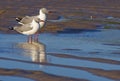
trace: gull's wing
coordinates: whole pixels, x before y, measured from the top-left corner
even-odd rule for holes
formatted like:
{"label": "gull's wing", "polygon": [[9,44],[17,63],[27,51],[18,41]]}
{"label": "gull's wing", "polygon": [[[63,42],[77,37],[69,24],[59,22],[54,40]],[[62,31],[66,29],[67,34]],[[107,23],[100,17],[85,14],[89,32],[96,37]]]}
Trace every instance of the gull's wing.
{"label": "gull's wing", "polygon": [[21,33],[22,32],[28,31],[32,29],[31,24],[24,24],[26,25],[16,26],[14,27],[14,31],[15,29],[16,31]]}
{"label": "gull's wing", "polygon": [[22,19],[19,23],[26,24],[31,23],[33,19],[33,17],[31,16],[26,16],[23,18]]}

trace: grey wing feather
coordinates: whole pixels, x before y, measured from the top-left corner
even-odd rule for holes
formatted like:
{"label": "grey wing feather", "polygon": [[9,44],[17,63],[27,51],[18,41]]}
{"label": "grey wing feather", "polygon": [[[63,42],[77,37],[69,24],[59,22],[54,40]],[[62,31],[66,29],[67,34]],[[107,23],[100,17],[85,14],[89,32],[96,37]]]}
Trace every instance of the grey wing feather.
{"label": "grey wing feather", "polygon": [[25,24],[31,23],[34,18],[36,18],[36,16],[25,16],[20,22],[20,23]]}
{"label": "grey wing feather", "polygon": [[32,27],[30,27],[30,24],[24,24],[26,25],[19,26],[15,26],[14,29],[15,30],[18,32],[23,32],[28,31],[32,29]]}

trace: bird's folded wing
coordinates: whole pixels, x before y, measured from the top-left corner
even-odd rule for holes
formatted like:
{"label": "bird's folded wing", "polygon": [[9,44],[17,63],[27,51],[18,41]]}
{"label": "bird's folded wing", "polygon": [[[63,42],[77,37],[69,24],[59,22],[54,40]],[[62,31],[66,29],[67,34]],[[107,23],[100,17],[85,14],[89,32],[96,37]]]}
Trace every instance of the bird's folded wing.
{"label": "bird's folded wing", "polygon": [[31,23],[34,17],[32,16],[25,16],[20,22],[20,23],[25,24]]}
{"label": "bird's folded wing", "polygon": [[24,24],[26,25],[18,26],[14,27],[14,31],[15,30],[18,32],[23,32],[28,31],[32,29],[32,27],[30,27],[30,24]]}

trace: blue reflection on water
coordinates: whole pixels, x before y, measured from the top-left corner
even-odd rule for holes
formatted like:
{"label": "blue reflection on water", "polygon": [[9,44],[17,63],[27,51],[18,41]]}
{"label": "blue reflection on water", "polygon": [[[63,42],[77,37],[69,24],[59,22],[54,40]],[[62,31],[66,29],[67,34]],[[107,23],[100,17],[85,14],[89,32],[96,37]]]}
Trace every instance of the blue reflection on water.
{"label": "blue reflection on water", "polygon": [[35,81],[33,80],[21,77],[11,76],[4,76],[0,75],[0,81]]}
{"label": "blue reflection on water", "polygon": [[[120,58],[120,46],[116,44],[120,44],[120,38],[119,33],[120,35],[120,30],[102,30],[98,32],[84,32],[77,34],[62,34],[64,33],[58,34],[41,34],[40,37],[40,41],[46,45],[46,49],[47,53],[56,53],[56,54],[60,53],[65,54],[69,54],[77,56],[100,58],[102,58],[120,61],[119,56]],[[48,66],[40,67],[41,65],[25,63],[15,61],[5,60],[0,60],[0,67],[4,68],[8,68],[13,69],[18,68],[28,70],[42,70],[45,72],[52,74],[64,76],[80,78],[89,79],[87,80],[95,81],[99,79],[99,80],[106,81],[110,81],[112,80],[103,77],[97,76],[85,71],[67,68],[57,67]],[[12,35],[14,34],[7,35],[9,34],[0,34],[0,44],[1,42],[0,49],[0,57],[10,58],[23,60],[32,61],[31,57],[24,55],[23,50],[17,47],[13,47],[17,44],[21,42],[25,42],[26,40],[26,36],[16,34]],[[118,65],[102,63],[95,62],[83,60],[68,59],[55,57],[48,55],[48,59],[49,57],[51,60],[50,62],[52,63],[65,65],[76,66],[87,67],[92,68],[96,68],[108,70],[119,70],[120,66]],[[67,49],[79,49],[77,50],[65,50]],[[97,52],[94,54],[92,54],[92,52]],[[116,51],[119,54],[115,54]],[[112,45],[109,45],[110,44]],[[115,44],[117,45],[114,45]]]}
{"label": "blue reflection on water", "polygon": [[93,68],[101,69],[108,70],[120,70],[120,65],[118,65],[103,63],[95,62],[93,61],[81,60],[72,59],[62,58],[52,56],[48,57],[52,59],[51,60],[50,62],[52,63],[65,65],[76,66],[86,67]]}
{"label": "blue reflection on water", "polygon": [[68,68],[54,67],[48,66],[50,67],[47,67],[43,68],[43,71],[49,74],[52,74],[57,75],[70,77],[79,78],[86,79],[92,81],[113,81],[113,80],[106,78],[94,75],[91,73],[81,70],[72,69]]}
{"label": "blue reflection on water", "polygon": [[[86,71],[74,69],[60,67],[56,67],[52,66],[42,65],[42,68],[40,65],[32,64],[18,62],[12,61],[0,60],[0,64],[1,66],[0,67],[4,68],[15,69],[17,68],[27,70],[33,70],[42,71],[46,73],[55,75],[64,76],[76,78],[80,78],[87,79],[93,81],[99,80],[106,81],[111,81],[113,80],[102,77],[94,75],[93,74]],[[21,78],[20,80],[22,81]]]}
{"label": "blue reflection on water", "polygon": [[0,58],[0,67],[3,68],[14,69],[18,68],[26,70],[41,70],[39,66],[40,65],[35,64],[31,64],[27,63],[14,61],[6,60],[1,60]]}

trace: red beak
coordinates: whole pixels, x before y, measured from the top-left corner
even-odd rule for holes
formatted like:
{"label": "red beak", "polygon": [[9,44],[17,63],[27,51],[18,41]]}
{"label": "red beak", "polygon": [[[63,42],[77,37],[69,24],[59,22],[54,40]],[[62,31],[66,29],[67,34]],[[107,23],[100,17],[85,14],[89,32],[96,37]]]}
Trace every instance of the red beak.
{"label": "red beak", "polygon": [[50,10],[49,12],[48,10],[48,14],[55,13],[57,12],[55,11]]}

